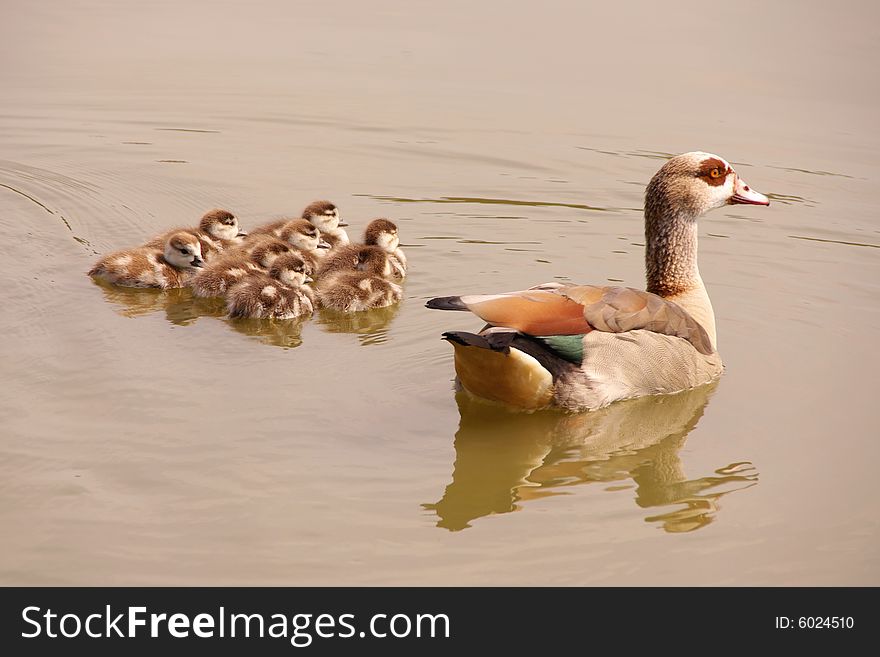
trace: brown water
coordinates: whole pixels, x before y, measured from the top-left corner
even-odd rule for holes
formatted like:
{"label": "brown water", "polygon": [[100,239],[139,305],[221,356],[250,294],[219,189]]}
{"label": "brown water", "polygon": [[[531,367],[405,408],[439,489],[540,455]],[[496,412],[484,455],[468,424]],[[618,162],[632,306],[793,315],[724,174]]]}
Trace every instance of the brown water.
{"label": "brown water", "polygon": [[[3,292],[0,417],[0,582],[35,584],[880,584],[880,523],[877,511],[880,224],[877,213],[880,143],[876,123],[880,34],[877,8],[741,2],[733,6],[655,3],[584,8],[581,3],[372,3],[206,2],[59,1],[9,5],[0,30],[0,213]],[[729,158],[750,185],[774,199],[771,208],[729,208],[706,216],[701,232],[701,270],[712,295],[727,372],[717,385],[671,397],[636,400],[586,415],[514,415],[455,399],[451,352],[440,331],[480,327],[475,318],[423,309],[432,295],[516,289],[554,279],[643,285],[641,194],[666,154],[700,149]],[[320,315],[303,324],[232,323],[182,290],[165,293],[99,287],[83,274],[100,253],[136,243],[170,225],[192,223],[210,206],[231,208],[250,226],[326,197],[337,202],[356,235],[371,217],[386,215],[398,222],[412,267],[400,307],[347,318]]]}

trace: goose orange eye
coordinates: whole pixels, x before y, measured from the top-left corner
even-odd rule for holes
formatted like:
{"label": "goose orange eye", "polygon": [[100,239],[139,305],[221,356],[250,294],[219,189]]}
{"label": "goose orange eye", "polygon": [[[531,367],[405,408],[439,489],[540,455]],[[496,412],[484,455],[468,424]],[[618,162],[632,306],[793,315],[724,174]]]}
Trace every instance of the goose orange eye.
{"label": "goose orange eye", "polygon": [[722,177],[722,171],[718,168],[713,168],[710,172],[710,177],[714,179],[718,179],[718,178]]}

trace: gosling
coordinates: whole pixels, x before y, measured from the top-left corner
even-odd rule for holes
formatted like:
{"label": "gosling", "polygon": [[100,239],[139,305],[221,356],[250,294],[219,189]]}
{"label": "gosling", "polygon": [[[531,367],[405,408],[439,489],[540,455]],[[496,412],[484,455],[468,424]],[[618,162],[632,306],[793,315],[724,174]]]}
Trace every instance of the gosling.
{"label": "gosling", "polygon": [[303,210],[302,217],[312,223],[320,232],[325,241],[329,243],[331,250],[349,244],[351,240],[343,227],[349,225],[342,221],[337,207],[330,201],[323,200],[311,203]]}
{"label": "gosling", "polygon": [[291,319],[314,312],[315,302],[314,292],[304,284],[312,279],[310,266],[300,253],[290,253],[277,258],[270,269],[268,275],[260,274],[250,276],[230,288],[227,295],[227,309],[231,318]]}
{"label": "gosling", "polygon": [[191,285],[195,296],[207,298],[224,296],[230,287],[252,274],[265,274],[279,257],[296,251],[291,246],[276,238],[262,235],[262,239],[255,240],[246,248],[226,254],[210,262],[192,278]]}
{"label": "gosling", "polygon": [[194,296],[206,298],[224,296],[229,288],[251,274],[265,273],[266,269],[253,260],[253,256],[248,256],[233,252],[209,263],[192,278],[191,285]]}
{"label": "gosling", "polygon": [[[321,235],[329,245],[331,249],[349,244],[350,240],[346,232],[342,227],[348,225],[341,221],[338,208],[332,202],[324,200],[310,203],[302,212],[300,218],[307,220],[320,231]],[[257,233],[274,233],[281,230],[291,219],[281,219],[262,225],[252,232]]]}
{"label": "gosling", "polygon": [[172,233],[185,232],[198,238],[201,244],[204,258],[208,260],[227,250],[240,246],[247,233],[240,228],[237,217],[227,210],[213,209],[203,215],[197,227],[193,228],[180,228],[167,231],[145,243],[144,246],[156,248],[161,248]]}
{"label": "gosling", "polygon": [[200,241],[194,235],[184,232],[177,232],[170,235],[164,245],[164,249],[144,246],[112,253],[100,259],[87,275],[121,286],[129,287],[169,289],[187,286],[195,273],[204,265]]}
{"label": "gosling", "polygon": [[[398,227],[392,222],[384,217],[372,221],[367,225],[364,236],[364,245],[368,246],[377,247],[388,254],[393,273],[392,280],[401,281],[405,278],[407,265],[406,257],[399,245]],[[338,249],[322,263],[318,273],[319,277],[324,276],[334,271],[357,269],[357,263],[351,266],[352,261],[357,258],[363,246],[357,245],[348,245]]]}
{"label": "gosling", "polygon": [[277,257],[293,252],[294,248],[289,244],[277,238],[267,235],[263,235],[251,241],[249,241],[235,253],[247,257],[253,262],[257,264],[264,269],[269,269]]}
{"label": "gosling", "polygon": [[377,247],[362,247],[359,253],[356,271],[338,270],[317,281],[317,297],[323,307],[343,312],[357,312],[390,306],[402,299],[402,287],[387,279],[393,275],[393,268],[388,254]]}
{"label": "gosling", "polygon": [[307,220],[303,219],[293,219],[280,224],[270,224],[252,231],[250,240],[265,235],[271,235],[289,244],[306,256],[313,269],[317,269],[317,262],[327,254],[331,244],[322,239],[320,231]]}

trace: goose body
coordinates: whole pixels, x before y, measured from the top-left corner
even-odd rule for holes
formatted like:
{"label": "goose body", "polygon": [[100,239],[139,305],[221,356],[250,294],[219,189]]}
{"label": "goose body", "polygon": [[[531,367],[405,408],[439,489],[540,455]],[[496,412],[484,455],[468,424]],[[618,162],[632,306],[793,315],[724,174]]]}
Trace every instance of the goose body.
{"label": "goose body", "polygon": [[164,232],[145,243],[144,246],[161,249],[172,234],[183,232],[191,235],[197,238],[201,245],[203,259],[208,261],[225,251],[241,246],[247,233],[240,228],[237,217],[229,211],[214,208],[203,215],[197,227],[172,229]]}
{"label": "goose body", "polygon": [[166,240],[163,248],[148,247],[144,246],[112,253],[101,258],[87,274],[93,277],[118,285],[128,287],[169,289],[187,286],[195,273],[203,266],[200,241],[195,236],[185,232],[178,232],[170,235]]}
{"label": "goose body", "polygon": [[460,386],[472,395],[528,410],[556,407],[574,411],[597,409],[622,399],[676,392],[708,383],[720,375],[724,366],[718,353],[714,312],[697,265],[697,218],[712,209],[733,203],[769,205],[768,198],[750,189],[725,160],[709,153],[691,152],[670,159],[651,180],[646,191],[645,216],[647,291],[615,286],[568,285],[552,283],[505,294],[440,297],[426,303],[433,309],[471,311],[489,325],[479,333],[455,331],[442,335],[453,345],[455,368]]}

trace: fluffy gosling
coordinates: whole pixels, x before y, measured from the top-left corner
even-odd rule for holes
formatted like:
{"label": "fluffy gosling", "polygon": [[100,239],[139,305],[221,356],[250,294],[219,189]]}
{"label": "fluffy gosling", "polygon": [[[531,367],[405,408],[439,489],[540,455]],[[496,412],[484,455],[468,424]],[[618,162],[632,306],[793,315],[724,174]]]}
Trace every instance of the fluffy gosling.
{"label": "fluffy gosling", "polygon": [[142,246],[109,254],[100,259],[87,274],[118,285],[129,287],[156,288],[164,289],[186,287],[193,276],[204,264],[200,241],[196,236],[185,232],[178,232],[170,235],[166,240],[163,248]]}

